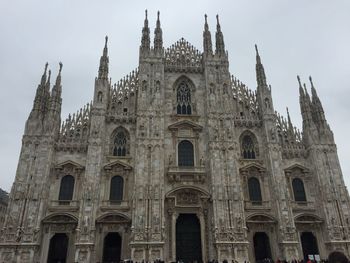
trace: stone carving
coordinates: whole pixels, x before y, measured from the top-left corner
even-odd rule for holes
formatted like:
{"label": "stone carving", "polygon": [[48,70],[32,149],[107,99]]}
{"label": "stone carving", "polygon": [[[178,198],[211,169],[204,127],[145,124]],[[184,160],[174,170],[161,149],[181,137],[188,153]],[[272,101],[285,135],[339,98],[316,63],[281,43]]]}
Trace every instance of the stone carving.
{"label": "stone carving", "polygon": [[199,204],[199,197],[197,193],[195,192],[187,191],[183,191],[179,193],[178,193],[176,197],[176,204],[179,205],[195,205]]}

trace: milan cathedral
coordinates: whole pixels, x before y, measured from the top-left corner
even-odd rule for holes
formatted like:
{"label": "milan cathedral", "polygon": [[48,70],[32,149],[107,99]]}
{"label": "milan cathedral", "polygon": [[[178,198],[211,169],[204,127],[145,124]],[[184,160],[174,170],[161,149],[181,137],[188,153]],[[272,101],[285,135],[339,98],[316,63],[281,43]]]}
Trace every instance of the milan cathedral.
{"label": "milan cathedral", "polygon": [[62,63],[53,85],[47,63],[36,92],[33,107],[26,122],[15,180],[10,193],[8,206],[0,238],[0,262],[117,262],[127,259],[139,262],[159,259],[169,262],[206,262],[213,259],[257,262],[266,258],[278,259],[326,258],[331,251],[338,250],[350,255],[350,200],[343,178],[332,131],[327,122],[323,108],[311,78],[307,86],[299,79],[299,99],[302,118],[302,132],[294,127],[288,113],[285,118],[274,110],[271,88],[268,84],[260,55],[256,46],[256,91],[250,89],[230,73],[228,57],[218,16],[217,21],[214,48],[206,16],[203,34],[203,51],[198,50],[183,38],[168,48],[164,48],[159,12],[154,32],[153,47],[146,12],[139,51],[139,65],[115,84],[110,80],[107,36],[95,83],[93,100],[61,122],[62,85],[61,80]]}

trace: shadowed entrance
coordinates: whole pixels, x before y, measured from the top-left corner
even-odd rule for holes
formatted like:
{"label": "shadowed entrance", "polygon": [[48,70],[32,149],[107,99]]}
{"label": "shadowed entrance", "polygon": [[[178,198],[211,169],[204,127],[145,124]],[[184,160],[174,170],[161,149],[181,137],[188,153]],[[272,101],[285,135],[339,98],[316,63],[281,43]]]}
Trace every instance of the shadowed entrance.
{"label": "shadowed entrance", "polygon": [[272,259],[271,256],[271,252],[269,238],[265,232],[256,232],[254,235],[253,242],[254,240],[254,246],[255,258],[256,262],[263,261],[261,260],[268,259]]}
{"label": "shadowed entrance", "polygon": [[200,224],[199,220],[195,214],[180,214],[177,220],[176,225],[176,260],[178,261],[182,260],[185,263],[197,261],[198,262],[202,262],[201,236],[200,229]]}
{"label": "shadowed entrance", "polygon": [[47,263],[65,263],[68,261],[67,260],[68,238],[66,234],[62,233],[57,233],[51,238],[49,248],[48,258]]}
{"label": "shadowed entrance", "polygon": [[309,258],[308,257],[308,255],[315,255],[319,254],[316,237],[314,236],[312,232],[303,232],[301,235],[301,241],[304,258],[305,259]]}
{"label": "shadowed entrance", "polygon": [[121,238],[119,234],[117,233],[108,233],[104,239],[103,258],[103,263],[119,263],[121,258]]}

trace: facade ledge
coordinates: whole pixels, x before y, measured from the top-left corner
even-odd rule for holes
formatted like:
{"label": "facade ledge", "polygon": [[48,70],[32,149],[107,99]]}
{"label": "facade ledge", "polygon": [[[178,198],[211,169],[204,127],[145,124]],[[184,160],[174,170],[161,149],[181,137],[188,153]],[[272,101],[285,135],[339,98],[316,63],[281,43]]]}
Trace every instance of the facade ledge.
{"label": "facade ledge", "polygon": [[115,201],[105,200],[101,202],[100,210],[103,211],[108,211],[119,210],[126,211],[130,209],[128,202],[129,201]]}
{"label": "facade ledge", "polygon": [[52,212],[53,211],[72,211],[72,212],[80,210],[79,209],[79,201],[77,200],[51,200],[49,204],[48,211]]}
{"label": "facade ledge", "polygon": [[244,201],[244,206],[245,210],[262,210],[266,211],[267,210],[271,210],[271,202],[269,201]]}
{"label": "facade ledge", "polygon": [[172,182],[201,182],[201,183],[205,182],[206,178],[206,174],[205,167],[203,166],[184,167],[176,166],[169,166],[168,169],[167,176],[169,181]]}

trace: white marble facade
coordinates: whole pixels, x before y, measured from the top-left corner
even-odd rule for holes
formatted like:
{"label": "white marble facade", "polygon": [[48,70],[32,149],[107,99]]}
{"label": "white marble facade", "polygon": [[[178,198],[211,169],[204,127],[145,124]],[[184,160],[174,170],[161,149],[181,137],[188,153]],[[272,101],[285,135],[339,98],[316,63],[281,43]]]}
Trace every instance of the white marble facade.
{"label": "white marble facade", "polygon": [[288,115],[286,119],[275,112],[271,92],[258,51],[256,57],[257,90],[253,92],[229,72],[228,57],[218,19],[213,49],[209,28],[205,20],[202,52],[182,38],[168,49],[163,48],[162,32],[158,15],[152,48],[147,16],[142,32],[138,68],[114,84],[110,81],[107,37],[96,80],[93,102],[61,122],[61,66],[54,85],[50,87],[47,65],[37,89],[32,110],[26,123],[15,181],[11,190],[9,206],[0,238],[0,262],[59,262],[54,254],[61,250],[67,262],[111,262],[107,255],[110,248],[121,259],[131,259],[135,261],[162,259],[168,262],[186,258],[187,253],[180,243],[182,231],[192,224],[196,237],[191,242],[195,244],[197,260],[205,262],[212,259],[254,262],[265,253],[274,259],[304,258],[305,242],[315,243],[321,258],[325,258],[334,249],[341,250],[349,256],[349,196],[344,183],[332,132],[328,124],[320,101],[310,78],[311,94],[300,84],[300,104],[303,121],[302,133],[295,129]]}

